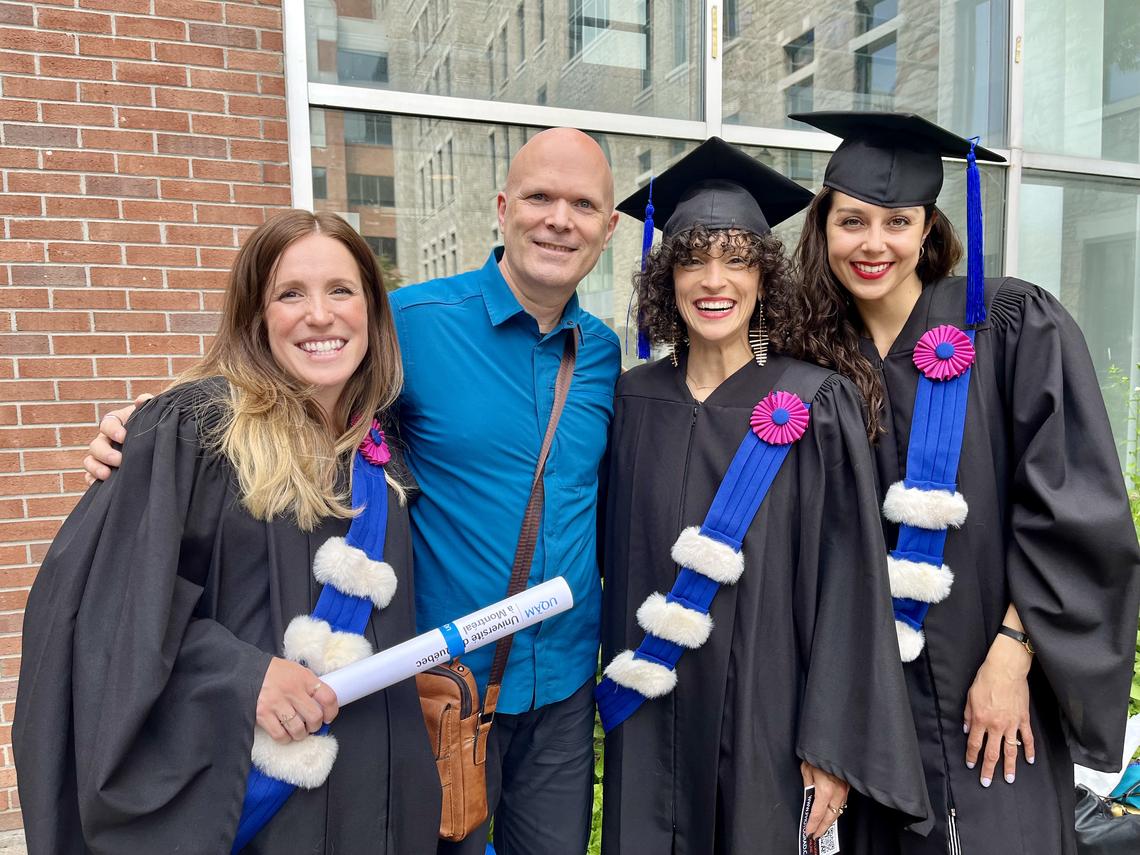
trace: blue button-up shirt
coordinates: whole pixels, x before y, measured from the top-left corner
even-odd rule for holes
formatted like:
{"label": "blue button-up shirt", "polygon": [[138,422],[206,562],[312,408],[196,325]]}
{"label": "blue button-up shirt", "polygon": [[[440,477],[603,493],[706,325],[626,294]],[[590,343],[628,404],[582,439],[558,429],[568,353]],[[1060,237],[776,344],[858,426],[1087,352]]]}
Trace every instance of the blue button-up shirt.
{"label": "blue button-up shirt", "polygon": [[[615,334],[571,297],[556,328],[544,335],[515,297],[498,269],[499,247],[481,269],[399,289],[391,297],[406,376],[398,413],[408,464],[423,493],[411,505],[414,550],[417,624],[422,633],[503,598],[538,456],[553,402],[555,380],[567,333],[580,336],[573,381],[544,473],[545,506],[528,585],[564,575],[574,595],[575,608],[516,635],[497,708],[502,713],[518,713],[567,698],[596,672],[601,592],[596,551],[597,476],[612,414],[614,386],[620,369],[620,346]],[[463,657],[484,690],[495,646],[490,645]]]}

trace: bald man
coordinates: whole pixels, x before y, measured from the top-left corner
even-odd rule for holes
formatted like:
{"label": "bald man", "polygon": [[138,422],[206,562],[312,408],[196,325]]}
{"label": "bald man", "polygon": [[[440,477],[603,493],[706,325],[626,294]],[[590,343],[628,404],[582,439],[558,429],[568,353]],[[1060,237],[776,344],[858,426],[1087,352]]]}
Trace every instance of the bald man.
{"label": "bald man", "polygon": [[[612,172],[597,142],[578,130],[557,127],[538,133],[516,153],[496,206],[504,246],[492,250],[483,268],[399,289],[391,295],[406,377],[398,414],[406,460],[421,490],[410,506],[414,548],[417,625],[424,632],[504,597],[535,467],[553,403],[555,379],[567,336],[577,337],[577,358],[570,389],[544,473],[545,506],[528,585],[563,575],[573,591],[575,608],[515,637],[487,749],[488,800],[495,818],[494,841],[498,855],[582,855],[587,846],[592,804],[594,685],[599,637],[600,589],[596,553],[597,477],[606,442],[620,360],[619,340],[603,323],[580,308],[574,289],[594,266],[616,227]],[[84,463],[90,478],[105,479],[121,458],[108,442],[125,439],[124,423],[133,407],[107,415]],[[459,843],[440,842],[440,854],[482,855],[487,837],[486,825]],[[463,657],[485,692],[494,645]]]}

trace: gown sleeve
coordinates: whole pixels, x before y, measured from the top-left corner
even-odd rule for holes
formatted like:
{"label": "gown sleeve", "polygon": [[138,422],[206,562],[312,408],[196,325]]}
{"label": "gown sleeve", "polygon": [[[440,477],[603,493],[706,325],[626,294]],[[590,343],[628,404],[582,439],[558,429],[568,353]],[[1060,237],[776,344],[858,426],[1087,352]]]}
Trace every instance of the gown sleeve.
{"label": "gown sleeve", "polygon": [[214,555],[219,518],[227,499],[228,466],[200,446],[194,413],[174,391],[149,403],[130,421],[121,468],[105,483],[91,488],[65,523],[43,562],[26,608],[23,661],[14,742],[30,853],[225,852],[230,849],[248,773],[256,699],[271,655],[237,639],[223,625],[196,613]]}
{"label": "gown sleeve", "polygon": [[1034,286],[1011,279],[995,295],[994,318],[1005,363],[1007,414],[1011,440],[1010,529],[1007,552],[1007,574],[1011,597],[1037,651],[1036,658],[1058,701],[1074,762],[1110,772],[1120,766],[1134,656],[1140,586],[1140,552],[1102,395],[1084,338],[1073,319],[1057,301]]}
{"label": "gown sleeve", "polygon": [[797,620],[801,649],[810,651],[799,725],[797,755],[849,783],[853,790],[898,813],[894,820],[923,834],[929,829],[931,812],[895,632],[872,458],[867,441],[859,395],[850,382],[834,376],[825,382],[810,408],[811,428],[799,443],[801,540],[796,586]]}

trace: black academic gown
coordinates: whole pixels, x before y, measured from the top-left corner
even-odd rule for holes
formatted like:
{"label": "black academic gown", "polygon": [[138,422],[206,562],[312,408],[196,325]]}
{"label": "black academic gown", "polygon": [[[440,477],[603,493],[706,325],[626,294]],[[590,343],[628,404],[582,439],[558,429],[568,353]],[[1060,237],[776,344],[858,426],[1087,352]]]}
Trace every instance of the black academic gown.
{"label": "black academic gown", "polygon": [[[106,483],[91,487],[63,526],[42,564],[25,611],[23,656],[13,738],[27,842],[31,855],[194,853],[217,855],[231,851],[249,770],[256,698],[272,654],[280,655],[283,630],[292,616],[310,612],[320,591],[310,572],[313,554],[328,537],[347,533],[348,521],[332,520],[308,534],[286,520],[257,521],[239,505],[234,472],[225,459],[202,448],[198,430],[211,414],[200,406],[204,384],[195,384],[153,399],[131,419],[121,467]],[[332,853],[427,853],[435,849],[439,810],[439,788],[414,685],[408,681],[344,708],[330,729],[339,741],[339,756],[325,786],[296,793],[244,851],[277,855]],[[366,635],[377,650],[414,635],[410,537],[406,510],[390,495],[385,559],[396,569],[399,588],[389,607],[373,614]]]}
{"label": "black academic gown", "polygon": [[[905,669],[937,827],[925,840],[906,833],[901,840],[902,852],[942,855],[946,850],[946,815],[953,800],[963,853],[1016,853],[1020,855],[1074,855],[1073,761],[1104,771],[1120,768],[1140,595],[1140,554],[1102,397],[1083,336],[1069,314],[1049,294],[1021,280],[986,280],[988,320],[977,330],[958,485],[969,506],[966,524],[948,534],[944,559],[956,577],[948,599],[931,607],[925,621],[926,651]],[[966,769],[963,717],[967,693],[1012,600],[1037,651],[1029,677],[1031,722],[1036,744],[1036,765],[1028,766],[1020,750],[1015,785],[1006,785],[1000,758],[989,790],[979,785],[980,767]],[[913,345],[926,330],[943,323],[962,327],[965,311],[965,280],[955,277],[925,288],[900,335],[883,361],[868,340],[863,350],[879,370],[886,393],[885,430],[875,449],[881,491],[903,477],[918,373],[912,362]],[[895,544],[897,527],[887,525],[887,543]]]}
{"label": "black academic gown", "polygon": [[[928,814],[889,602],[889,590],[872,466],[858,397],[851,383],[821,369],[774,355],[763,369],[751,361],[698,404],[684,385],[685,371],[666,360],[633,369],[618,381],[611,440],[604,548],[603,660],[643,639],[634,614],[649,593],[669,591],[678,572],[669,550],[683,527],[700,524],[748,426],[751,410],[774,387],[812,396],[809,429],[791,450],[743,542],[745,570],[737,585],[722,587],[711,607],[714,629],[704,646],[681,656],[676,690],[644,705],[606,738],[603,849],[607,855],[741,853],[784,855],[798,851],[798,824],[802,798],[801,758],[850,782],[854,811],[859,792],[898,811],[900,825]],[[875,850],[844,844],[844,853]]]}

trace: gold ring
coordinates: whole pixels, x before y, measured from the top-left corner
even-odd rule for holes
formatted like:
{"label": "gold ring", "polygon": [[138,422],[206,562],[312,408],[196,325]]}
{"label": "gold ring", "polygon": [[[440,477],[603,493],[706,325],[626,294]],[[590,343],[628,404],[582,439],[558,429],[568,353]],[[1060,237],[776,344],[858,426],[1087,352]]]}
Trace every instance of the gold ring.
{"label": "gold ring", "polygon": [[828,804],[827,809],[831,811],[838,817],[842,812],[842,808],[838,809]]}
{"label": "gold ring", "polygon": [[322,687],[322,682],[318,681],[309,689],[308,694],[311,696]]}
{"label": "gold ring", "polygon": [[1004,738],[1005,744],[1010,745],[1021,746],[1022,742],[1017,739]]}

